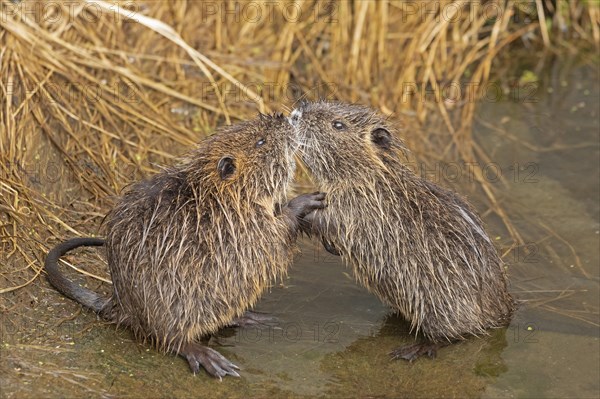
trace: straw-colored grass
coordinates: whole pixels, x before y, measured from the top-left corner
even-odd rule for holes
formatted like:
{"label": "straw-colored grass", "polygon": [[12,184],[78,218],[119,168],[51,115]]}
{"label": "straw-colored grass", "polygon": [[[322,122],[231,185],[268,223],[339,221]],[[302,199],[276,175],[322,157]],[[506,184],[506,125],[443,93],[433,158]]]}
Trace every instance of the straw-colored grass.
{"label": "straw-colored grass", "polygon": [[[434,100],[417,89],[427,87],[438,92],[450,82],[473,82],[483,85],[494,72],[494,60],[511,46],[599,46],[600,11],[593,1],[562,0],[555,10],[551,1],[537,0],[530,2],[411,1],[273,2],[211,2],[191,1],[118,3],[22,1],[1,1],[0,14],[0,234],[2,255],[0,294],[23,287],[40,275],[43,255],[52,244],[65,237],[94,232],[120,189],[130,181],[148,175],[220,125],[251,117],[258,111],[288,110],[299,98],[327,98],[369,104],[402,120],[424,122],[438,117],[444,129],[416,134],[417,130],[407,129],[406,139],[410,148],[434,150],[442,159],[485,160],[486,156],[471,138],[470,131],[477,95],[454,102]],[[500,216],[515,240],[520,235],[496,200],[494,189],[477,176],[493,212]],[[238,3],[238,15],[230,12]]]}

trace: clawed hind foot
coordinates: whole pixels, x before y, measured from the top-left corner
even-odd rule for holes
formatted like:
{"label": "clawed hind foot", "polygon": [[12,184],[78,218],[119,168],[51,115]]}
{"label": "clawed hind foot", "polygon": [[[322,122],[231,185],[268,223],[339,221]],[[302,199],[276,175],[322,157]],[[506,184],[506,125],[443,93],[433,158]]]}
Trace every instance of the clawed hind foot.
{"label": "clawed hind foot", "polygon": [[193,373],[196,374],[200,371],[200,365],[212,376],[221,380],[224,376],[228,375],[236,377],[240,377],[236,370],[240,368],[231,362],[215,350],[199,344],[191,343],[183,346],[178,354],[186,358]]}
{"label": "clawed hind foot", "polygon": [[440,347],[444,346],[443,344],[427,342],[423,342],[419,343],[413,344],[397,348],[390,353],[392,360],[400,359],[404,359],[411,362],[420,357],[426,355],[431,358],[435,358],[437,355],[437,351]]}
{"label": "clawed hind foot", "polygon": [[243,315],[239,317],[234,319],[228,326],[235,327],[245,327],[257,325],[267,325],[275,323],[279,321],[276,317],[266,313],[251,311],[246,311]]}

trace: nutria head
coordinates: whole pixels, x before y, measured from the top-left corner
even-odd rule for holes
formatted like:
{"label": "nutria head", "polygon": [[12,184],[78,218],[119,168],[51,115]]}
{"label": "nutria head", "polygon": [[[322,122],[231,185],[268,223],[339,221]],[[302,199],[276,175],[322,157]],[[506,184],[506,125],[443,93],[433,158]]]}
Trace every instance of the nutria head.
{"label": "nutria head", "polygon": [[301,157],[304,162],[319,181],[330,183],[350,180],[354,181],[357,177],[366,176],[379,167],[384,167],[391,159],[398,159],[399,151],[404,149],[403,145],[397,134],[397,129],[386,119],[367,107],[357,105],[325,102],[303,103],[292,112],[289,118],[290,122],[296,130],[301,144]]}
{"label": "nutria head", "polygon": [[201,142],[196,150],[187,155],[183,162],[189,186],[200,188],[205,192],[234,195],[238,199],[252,199],[273,198],[277,201],[282,199],[294,173],[295,168],[294,155],[298,147],[295,130],[281,114],[261,115],[255,119],[219,129],[212,136]]}

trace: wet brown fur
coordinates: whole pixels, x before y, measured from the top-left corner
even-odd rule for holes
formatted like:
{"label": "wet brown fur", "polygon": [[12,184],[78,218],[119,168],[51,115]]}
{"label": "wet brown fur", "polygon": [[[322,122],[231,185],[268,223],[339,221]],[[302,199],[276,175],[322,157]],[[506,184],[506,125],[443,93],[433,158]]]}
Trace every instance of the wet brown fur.
{"label": "wet brown fur", "polygon": [[[291,128],[285,118],[278,116],[265,116],[222,129],[202,142],[175,166],[168,168],[148,179],[131,185],[105,219],[107,259],[113,284],[113,293],[110,299],[105,299],[100,313],[108,319],[131,328],[139,338],[153,342],[159,349],[178,352],[185,345],[230,323],[255,303],[261,294],[275,279],[283,276],[292,260],[298,222],[280,210],[295,168],[293,158],[297,145]],[[223,178],[217,165],[224,156],[232,159],[235,165],[233,173]],[[263,146],[257,144],[260,139],[264,140]]]}
{"label": "wet brown fur", "polygon": [[[467,202],[457,194],[416,175],[403,164],[405,150],[394,125],[373,110],[358,105],[318,102],[303,105],[292,113],[290,120],[297,128],[302,143],[301,158],[311,172],[319,188],[328,192],[328,208],[312,213],[313,233],[334,246],[347,264],[351,265],[358,281],[410,321],[413,331],[423,333],[431,342],[445,342],[485,333],[486,329],[507,325],[515,304],[508,291],[504,267],[478,216]],[[332,126],[335,121],[342,122],[346,129],[339,130]]]}

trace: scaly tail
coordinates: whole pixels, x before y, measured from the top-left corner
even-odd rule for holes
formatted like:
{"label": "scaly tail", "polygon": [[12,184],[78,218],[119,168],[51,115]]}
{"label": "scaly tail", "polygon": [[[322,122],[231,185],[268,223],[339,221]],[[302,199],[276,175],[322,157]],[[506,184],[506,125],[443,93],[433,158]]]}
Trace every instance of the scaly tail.
{"label": "scaly tail", "polygon": [[98,313],[100,313],[105,306],[110,300],[109,298],[102,296],[95,292],[80,286],[60,273],[58,269],[58,262],[59,258],[71,250],[83,246],[101,246],[105,244],[105,240],[100,238],[85,237],[83,238],[72,238],[54,247],[48,254],[45,260],[45,268],[49,282],[61,293]]}

